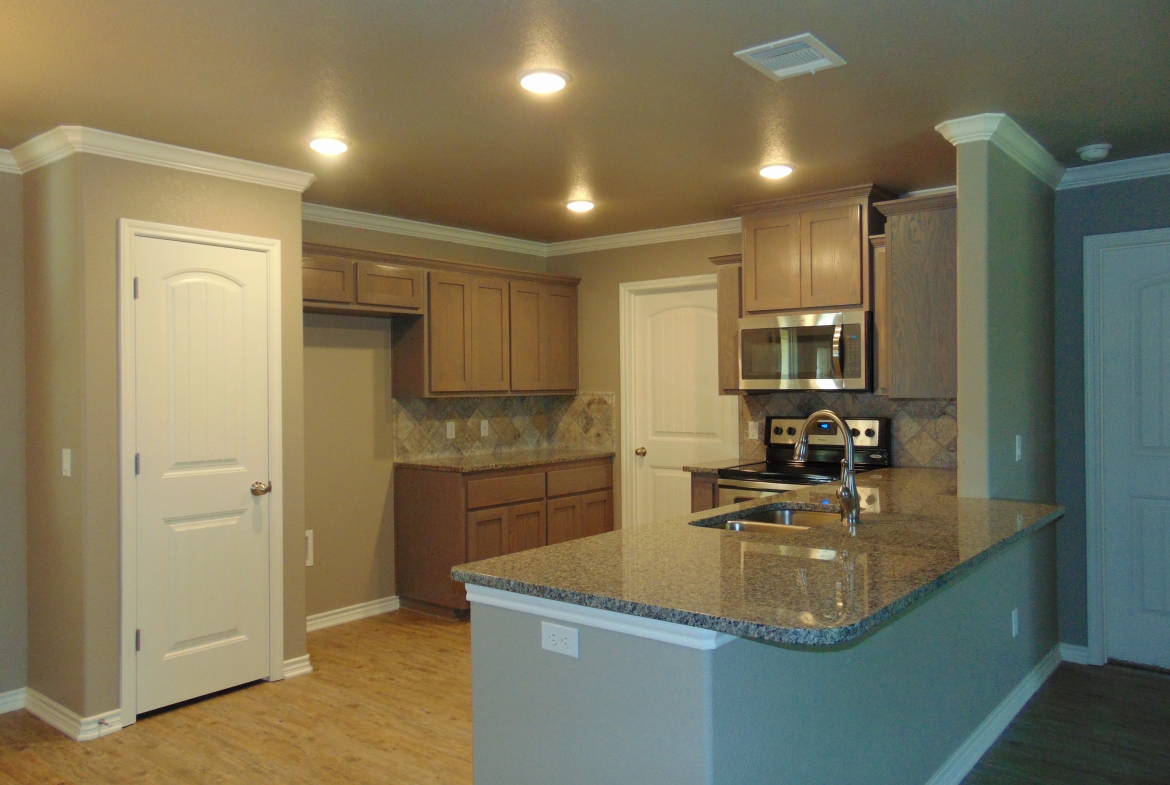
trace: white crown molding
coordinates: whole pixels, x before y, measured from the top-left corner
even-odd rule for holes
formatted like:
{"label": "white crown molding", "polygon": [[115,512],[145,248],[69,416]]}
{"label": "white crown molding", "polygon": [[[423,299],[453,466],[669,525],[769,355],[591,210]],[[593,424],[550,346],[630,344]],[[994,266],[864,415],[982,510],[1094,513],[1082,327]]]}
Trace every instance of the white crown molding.
{"label": "white crown molding", "polygon": [[400,605],[399,596],[391,596],[334,610],[311,615],[307,617],[307,633],[322,629],[382,614],[399,610]]}
{"label": "white crown molding", "polygon": [[931,196],[951,194],[957,194],[957,185],[950,185],[916,190],[907,192],[899,198],[907,198]]}
{"label": "white crown molding", "polygon": [[472,584],[465,585],[468,602],[495,607],[648,639],[699,650],[712,650],[734,640],[736,636],[695,627],[520,594]]}
{"label": "white crown molding", "polygon": [[954,145],[980,141],[989,141],[1043,182],[1053,188],[1059,184],[1065,172],[1064,167],[1045,149],[1013,120],[1004,113],[988,113],[945,121],[936,126],[936,130]]}
{"label": "white crown molding", "polygon": [[30,688],[26,688],[24,708],[45,722],[76,741],[86,741],[110,734],[122,728],[120,708],[89,717],[82,717],[66,707]]}
{"label": "white crown molding", "polygon": [[0,693],[0,714],[2,714],[24,708],[26,696],[26,688],[20,688],[18,689]]}
{"label": "white crown molding", "polygon": [[316,179],[314,174],[285,168],[79,126],[60,126],[31,139],[11,150],[12,157],[22,174],[77,153],[87,153],[214,176],[273,187],[302,192]]}
{"label": "white crown molding", "polygon": [[1160,176],[1170,175],[1170,153],[1134,158],[1068,168],[1056,189],[1061,190]]}
{"label": "white crown molding", "polygon": [[17,174],[22,174],[21,170],[12,154],[11,150],[0,149],[0,172],[12,173]]}
{"label": "white crown molding", "polygon": [[706,222],[572,240],[547,244],[545,256],[557,256],[602,250],[693,239],[706,237],[741,233],[742,229],[741,219],[737,217]]}
{"label": "white crown molding", "polygon": [[321,205],[306,203],[302,205],[303,220],[390,233],[537,256],[547,256],[547,244],[476,231]]}
{"label": "white crown molding", "polygon": [[305,675],[312,673],[313,669],[310,663],[310,654],[305,655],[287,660],[283,661],[283,678],[287,679]]}

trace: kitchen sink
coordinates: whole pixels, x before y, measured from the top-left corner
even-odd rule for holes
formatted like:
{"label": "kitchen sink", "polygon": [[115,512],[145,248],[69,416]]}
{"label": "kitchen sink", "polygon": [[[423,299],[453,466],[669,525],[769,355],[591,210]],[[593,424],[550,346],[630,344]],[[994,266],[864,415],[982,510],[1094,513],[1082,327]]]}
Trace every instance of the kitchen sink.
{"label": "kitchen sink", "polygon": [[823,525],[841,521],[840,513],[784,509],[767,511],[757,512],[716,523],[696,522],[692,525],[726,530],[759,533],[772,533],[786,531],[800,531]]}

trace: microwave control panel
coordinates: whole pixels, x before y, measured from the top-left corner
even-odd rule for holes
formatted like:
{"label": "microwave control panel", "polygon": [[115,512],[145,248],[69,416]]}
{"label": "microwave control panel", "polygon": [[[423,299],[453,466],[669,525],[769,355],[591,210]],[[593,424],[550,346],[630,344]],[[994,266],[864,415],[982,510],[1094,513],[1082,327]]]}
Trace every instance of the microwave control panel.
{"label": "microwave control panel", "polygon": [[849,379],[861,378],[863,374],[863,352],[862,329],[860,324],[844,324],[843,329],[843,342],[844,358],[842,372],[843,377]]}

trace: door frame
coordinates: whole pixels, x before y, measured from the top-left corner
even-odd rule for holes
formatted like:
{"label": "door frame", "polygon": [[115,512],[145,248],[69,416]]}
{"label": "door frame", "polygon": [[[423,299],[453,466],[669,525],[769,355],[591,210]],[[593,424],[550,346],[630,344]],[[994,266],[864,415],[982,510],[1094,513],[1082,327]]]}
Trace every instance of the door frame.
{"label": "door frame", "polygon": [[643,295],[709,289],[717,289],[717,273],[623,283],[619,283],[619,361],[620,365],[619,396],[620,437],[618,456],[621,468],[621,528],[636,520],[637,498],[637,475],[634,461],[625,459],[621,450],[634,443],[634,389],[636,369],[633,348],[635,307],[637,298]]}
{"label": "door frame", "polygon": [[269,478],[273,488],[269,495],[269,681],[283,679],[283,514],[281,303],[281,242],[277,240],[123,218],[118,220],[118,326],[120,513],[121,553],[121,620],[120,693],[121,725],[135,723],[137,698],[135,640],[137,601],[136,567],[137,539],[135,460],[136,407],[135,380],[135,276],[134,241],[138,236],[255,251],[265,254],[268,290],[268,326],[267,330],[269,429]]}
{"label": "door frame", "polygon": [[1103,412],[1101,368],[1103,360],[1102,351],[1103,320],[1100,308],[1105,271],[1103,260],[1103,251],[1157,244],[1170,243],[1170,229],[1154,229],[1083,237],[1084,310],[1085,440],[1086,561],[1088,664],[1102,665],[1106,663],[1106,607],[1104,521],[1104,468],[1102,456]]}

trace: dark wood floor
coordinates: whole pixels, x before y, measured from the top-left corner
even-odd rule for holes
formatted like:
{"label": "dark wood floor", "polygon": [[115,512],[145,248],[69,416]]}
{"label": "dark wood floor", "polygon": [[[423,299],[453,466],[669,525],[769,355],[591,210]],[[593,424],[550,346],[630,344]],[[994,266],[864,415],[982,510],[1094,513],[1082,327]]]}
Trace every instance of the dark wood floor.
{"label": "dark wood floor", "polygon": [[[311,633],[309,647],[315,673],[283,682],[257,684],[147,716],[127,729],[90,742],[76,744],[23,710],[0,716],[0,784],[86,785],[104,783],[174,783],[363,785],[367,783],[443,783],[449,785],[471,784],[470,626],[398,612]],[[1170,677],[1116,666],[1093,668],[1063,664],[964,781],[964,785],[1065,785],[1170,783]]]}
{"label": "dark wood floor", "polygon": [[1063,663],[969,774],[962,785],[1121,785],[1165,785],[1170,782],[1170,675],[1111,665],[1100,667],[1081,666]]}

